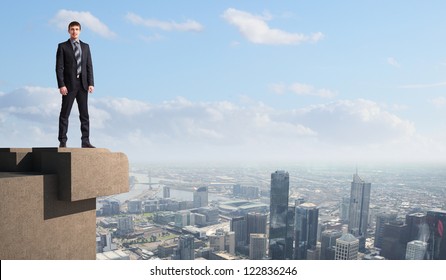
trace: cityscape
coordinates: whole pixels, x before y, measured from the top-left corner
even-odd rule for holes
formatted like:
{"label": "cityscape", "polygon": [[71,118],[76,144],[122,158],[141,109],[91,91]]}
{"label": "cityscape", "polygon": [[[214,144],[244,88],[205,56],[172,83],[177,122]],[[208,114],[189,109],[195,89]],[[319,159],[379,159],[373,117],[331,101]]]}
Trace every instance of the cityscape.
{"label": "cityscape", "polygon": [[444,226],[446,222],[446,174],[442,165],[428,164],[308,164],[289,164],[279,168],[265,164],[249,165],[210,164],[194,165],[131,165],[129,177],[130,192],[97,199],[96,228],[97,259],[119,259],[136,260],[140,259],[185,260],[419,260],[446,259],[446,240]]}

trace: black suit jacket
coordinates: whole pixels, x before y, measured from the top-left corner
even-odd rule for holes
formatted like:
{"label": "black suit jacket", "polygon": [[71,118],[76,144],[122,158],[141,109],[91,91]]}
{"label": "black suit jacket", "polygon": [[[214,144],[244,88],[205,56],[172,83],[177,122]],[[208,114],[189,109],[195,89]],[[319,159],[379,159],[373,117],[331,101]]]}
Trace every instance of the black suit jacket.
{"label": "black suit jacket", "polygon": [[[69,92],[74,90],[75,83],[77,74],[77,65],[73,48],[70,39],[65,42],[59,43],[56,56],[56,72],[58,87],[59,88],[66,86]],[[90,52],[89,45],[80,41],[81,51],[82,49],[81,72],[81,76],[82,86],[87,92],[89,86],[94,86],[94,82],[92,61]]]}

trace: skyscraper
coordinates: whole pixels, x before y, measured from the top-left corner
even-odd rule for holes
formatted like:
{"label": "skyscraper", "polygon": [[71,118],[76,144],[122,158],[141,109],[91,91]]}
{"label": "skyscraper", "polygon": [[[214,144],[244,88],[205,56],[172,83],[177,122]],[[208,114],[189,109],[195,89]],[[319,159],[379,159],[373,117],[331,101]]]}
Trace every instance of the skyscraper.
{"label": "skyscraper", "polygon": [[293,259],[294,255],[294,250],[293,245],[294,247],[295,223],[295,206],[290,204],[288,205],[287,218],[287,224],[286,245],[286,252],[285,250],[286,259]]}
{"label": "skyscraper", "polygon": [[233,217],[230,222],[230,231],[234,232],[235,236],[235,246],[237,250],[241,247],[245,246],[247,243],[247,234],[246,217],[244,216],[240,216],[238,217]]}
{"label": "skyscraper", "polygon": [[207,207],[208,205],[208,188],[205,186],[203,187],[196,188],[193,194],[193,203],[195,208],[203,207]]}
{"label": "skyscraper", "polygon": [[384,225],[390,222],[396,221],[397,214],[395,213],[378,213],[376,217],[376,224],[375,235],[374,246],[377,248],[382,248],[383,243],[384,231]]}
{"label": "skyscraper", "polygon": [[209,247],[214,251],[224,251],[225,249],[225,236],[224,232],[219,231],[221,232],[217,232],[208,236],[209,242]]}
{"label": "skyscraper", "polygon": [[119,235],[123,235],[128,234],[134,231],[134,227],[133,218],[132,216],[126,216],[122,217],[119,217],[117,223],[118,221],[117,234]]}
{"label": "skyscraper", "polygon": [[170,198],[170,187],[166,186],[164,186],[163,189],[163,198]]}
{"label": "skyscraper", "polygon": [[323,260],[334,260],[335,256],[336,242],[336,240],[342,236],[342,231],[333,229],[329,229],[331,230],[326,230],[322,232],[321,237],[321,250],[320,259]]}
{"label": "skyscraper", "polygon": [[225,250],[229,253],[233,255],[235,255],[235,233],[231,231],[229,232],[225,232]]}
{"label": "skyscraper", "polygon": [[410,241],[407,237],[407,226],[401,221],[392,221],[384,225],[382,240],[382,247],[380,255],[390,260],[403,260],[405,259],[407,243]]}
{"label": "skyscraper", "polygon": [[339,217],[342,221],[346,222],[348,221],[349,211],[350,198],[348,197],[343,197],[341,202],[340,205],[339,213]]}
{"label": "skyscraper", "polygon": [[423,260],[425,256],[427,249],[428,243],[418,240],[414,240],[407,243],[406,254],[405,260]]}
{"label": "skyscraper", "polygon": [[267,214],[265,213],[261,213],[251,212],[246,215],[247,227],[247,240],[248,244],[250,241],[250,234],[255,233],[266,234],[267,232]]}
{"label": "skyscraper", "polygon": [[406,215],[406,221],[408,233],[408,240],[419,240],[427,242],[427,241],[429,237],[429,228],[427,224],[426,223],[426,214],[422,213],[413,213]]}
{"label": "skyscraper", "polygon": [[336,241],[335,260],[357,260],[359,247],[359,240],[351,234],[348,233],[343,235],[339,238]]}
{"label": "skyscraper", "polygon": [[254,260],[261,260],[265,258],[266,254],[267,243],[267,239],[266,234],[255,233],[251,233],[250,236],[249,255],[249,259]]}
{"label": "skyscraper", "polygon": [[307,249],[315,249],[317,241],[318,215],[318,210],[315,204],[311,203],[304,203],[299,205],[295,209],[295,217],[294,240],[295,246],[294,255],[294,259],[307,259]]}
{"label": "skyscraper", "polygon": [[370,199],[371,183],[366,183],[356,174],[353,175],[353,180],[351,184],[351,190],[349,210],[349,217],[348,232],[354,236],[359,239],[359,251],[362,252],[365,250],[365,241],[367,234],[368,219]]}
{"label": "skyscraper", "polygon": [[429,227],[430,231],[428,242],[428,247],[427,251],[428,255],[428,259],[441,260],[446,260],[446,232],[445,228],[446,222],[446,210],[431,210],[427,212],[426,221]]}
{"label": "skyscraper", "polygon": [[195,246],[194,241],[194,237],[193,235],[185,234],[187,235],[182,235],[179,237],[179,241],[177,251],[177,259],[182,260],[194,260],[195,258],[194,252]]}
{"label": "skyscraper", "polygon": [[142,212],[142,201],[137,199],[133,199],[128,202],[128,213],[137,214],[143,213]]}
{"label": "skyscraper", "polygon": [[288,172],[282,171],[277,171],[271,174],[271,183],[270,206],[270,218],[269,241],[269,258],[274,260],[289,259],[292,257],[288,256],[289,248],[292,244],[287,236],[288,220],[287,222],[288,212],[289,186],[289,176]]}

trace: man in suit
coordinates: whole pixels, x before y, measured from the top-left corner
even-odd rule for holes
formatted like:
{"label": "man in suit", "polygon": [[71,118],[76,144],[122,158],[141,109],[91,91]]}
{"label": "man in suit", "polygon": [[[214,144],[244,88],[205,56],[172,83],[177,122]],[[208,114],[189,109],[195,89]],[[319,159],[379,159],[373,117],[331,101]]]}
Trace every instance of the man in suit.
{"label": "man in suit", "polygon": [[89,135],[88,94],[94,92],[94,82],[92,60],[89,45],[79,40],[79,36],[81,32],[81,26],[79,22],[73,21],[68,26],[68,31],[70,38],[65,42],[59,43],[56,56],[56,74],[59,91],[62,96],[62,104],[59,119],[59,131],[58,138],[60,143],[58,147],[66,147],[69,116],[75,99],[77,103],[79,111],[81,126],[81,144],[82,148],[95,148],[90,142]]}

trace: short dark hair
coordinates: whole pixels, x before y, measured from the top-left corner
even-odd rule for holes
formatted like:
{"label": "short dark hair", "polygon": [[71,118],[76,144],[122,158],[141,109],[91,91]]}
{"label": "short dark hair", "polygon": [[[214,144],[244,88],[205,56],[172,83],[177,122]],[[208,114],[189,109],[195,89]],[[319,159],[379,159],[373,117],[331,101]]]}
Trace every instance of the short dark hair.
{"label": "short dark hair", "polygon": [[68,30],[71,30],[69,29],[73,26],[79,26],[79,29],[81,29],[81,24],[80,23],[76,21],[71,21],[73,22],[70,22],[68,26]]}

